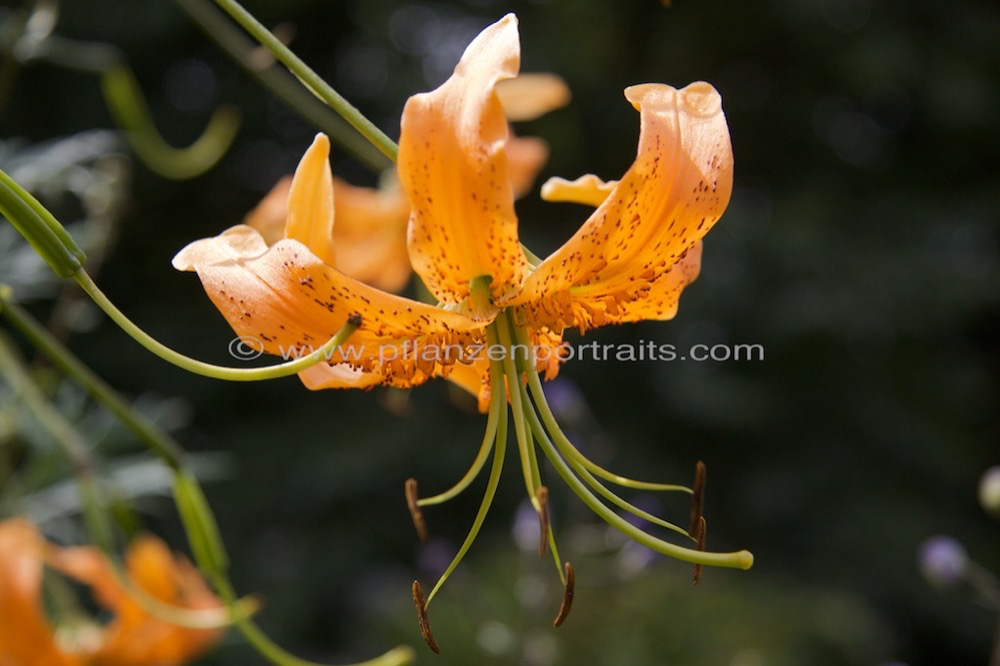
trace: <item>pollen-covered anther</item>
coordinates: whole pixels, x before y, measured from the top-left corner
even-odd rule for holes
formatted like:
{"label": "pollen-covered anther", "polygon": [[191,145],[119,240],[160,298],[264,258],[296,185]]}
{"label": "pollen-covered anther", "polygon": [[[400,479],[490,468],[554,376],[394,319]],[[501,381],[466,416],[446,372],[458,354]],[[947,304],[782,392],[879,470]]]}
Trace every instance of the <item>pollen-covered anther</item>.
{"label": "pollen-covered anther", "polygon": [[[700,516],[697,530],[697,549],[702,552],[704,552],[706,547],[707,529],[707,523],[704,516]],[[695,564],[693,571],[693,581],[694,585],[698,585],[704,568],[702,564]]]}
{"label": "pollen-covered anther", "polygon": [[539,507],[538,513],[540,526],[539,554],[541,558],[547,554],[548,536],[550,528],[550,522],[548,506],[548,499],[549,493],[547,487],[541,485],[536,492],[536,496]]}
{"label": "pollen-covered anther", "polygon": [[563,596],[561,605],[557,615],[553,623],[554,628],[561,626],[568,616],[572,606],[575,590],[575,572],[570,562],[565,562],[565,582]]}
{"label": "pollen-covered anther", "polygon": [[412,586],[412,594],[418,617],[418,625],[422,636],[430,649],[436,653],[440,653],[440,647],[434,636],[430,626],[426,609],[426,605],[422,587],[418,581],[414,580]]}
{"label": "pollen-covered anther", "polygon": [[692,490],[692,498],[690,514],[690,522],[688,532],[691,537],[696,540],[700,537],[698,533],[703,512],[705,485],[707,471],[705,464],[701,461],[696,462],[695,478]]}
{"label": "pollen-covered anther", "polygon": [[418,503],[418,485],[416,479],[411,478],[406,480],[405,485],[405,493],[407,505],[417,534],[421,542],[426,544],[428,541],[428,532],[425,519]]}

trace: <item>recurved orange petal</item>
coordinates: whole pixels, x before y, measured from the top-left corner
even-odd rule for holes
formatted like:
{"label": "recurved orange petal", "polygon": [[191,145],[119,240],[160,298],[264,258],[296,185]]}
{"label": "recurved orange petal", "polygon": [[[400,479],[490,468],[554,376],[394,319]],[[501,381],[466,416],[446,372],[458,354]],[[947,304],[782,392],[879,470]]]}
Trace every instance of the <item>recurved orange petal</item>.
{"label": "recurved orange petal", "polygon": [[673,317],[681,288],[697,275],[698,242],[723,213],[731,194],[733,161],[728,130],[719,95],[708,83],[698,82],[678,91],[660,83],[629,87],[624,94],[640,112],[641,129],[637,160],[573,238],[540,264],[526,282],[524,292],[500,305],[519,305],[535,323],[548,325],[560,332],[564,326],[575,326],[581,330],[608,323]]}
{"label": "recurved orange petal", "polygon": [[[193,254],[204,260],[212,249],[221,261],[205,261],[191,266],[200,277],[208,295],[246,345],[257,346],[267,352],[288,359],[305,355],[317,349],[347,323],[349,317],[360,315],[362,323],[347,344],[330,355],[331,364],[345,364],[367,376],[342,370],[309,372],[302,379],[311,389],[338,386],[368,386],[380,383],[406,388],[434,376],[445,376],[461,355],[463,347],[482,338],[482,325],[462,315],[380,291],[347,276],[321,261],[299,242],[287,238],[268,249],[260,238],[256,244],[248,240],[257,232],[239,225],[215,238],[195,242],[175,259],[175,266],[188,267],[184,260]],[[228,244],[230,239],[237,240],[237,247]]]}
{"label": "recurved orange petal", "polygon": [[288,197],[288,211],[284,236],[301,242],[322,260],[332,266],[337,265],[333,237],[334,213],[334,196],[331,170],[329,163],[329,139],[320,132],[301,159],[291,182]]}
{"label": "recurved orange petal", "polygon": [[42,606],[42,584],[46,543],[35,527],[26,521],[12,519],[0,522],[0,664],[15,666],[81,666],[81,660],[63,651],[57,643],[51,626]]}
{"label": "recurved orange petal", "polygon": [[334,177],[333,182],[336,220],[334,231],[336,247],[336,266],[338,270],[360,281],[387,291],[397,292],[405,286],[412,273],[406,243],[406,227],[410,207],[396,180],[377,189],[354,186]]}
{"label": "recurved orange petal", "polygon": [[469,45],[451,77],[435,91],[410,97],[403,112],[398,167],[400,180],[412,208],[407,238],[411,263],[433,294],[442,302],[459,305],[468,295],[470,280],[485,275],[492,275],[494,295],[518,291],[529,269],[519,244],[511,183],[504,147],[508,138],[507,120],[494,89],[497,82],[517,75],[520,56],[516,18],[512,14],[487,28]]}

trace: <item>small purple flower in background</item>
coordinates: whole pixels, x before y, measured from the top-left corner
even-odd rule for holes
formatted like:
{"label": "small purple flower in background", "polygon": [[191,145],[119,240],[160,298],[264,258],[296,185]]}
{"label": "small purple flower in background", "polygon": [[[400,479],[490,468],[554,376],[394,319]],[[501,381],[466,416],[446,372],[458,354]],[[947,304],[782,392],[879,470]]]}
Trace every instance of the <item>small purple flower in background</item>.
{"label": "small purple flower in background", "polygon": [[948,536],[935,536],[923,542],[919,550],[918,559],[919,566],[925,578],[934,585],[941,587],[952,587],[963,579],[968,561],[966,550],[957,540]]}

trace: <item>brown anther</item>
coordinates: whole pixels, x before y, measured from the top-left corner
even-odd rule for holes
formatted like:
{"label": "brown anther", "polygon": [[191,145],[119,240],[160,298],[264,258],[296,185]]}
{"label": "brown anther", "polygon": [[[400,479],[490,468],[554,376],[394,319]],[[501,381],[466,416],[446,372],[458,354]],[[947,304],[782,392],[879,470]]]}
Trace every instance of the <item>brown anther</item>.
{"label": "brown anther", "polygon": [[362,325],[363,319],[362,315],[359,313],[353,313],[348,317],[347,322],[348,323],[355,327],[359,327]]}
{"label": "brown anther", "polygon": [[554,628],[561,626],[568,616],[571,608],[574,597],[575,583],[575,572],[570,562],[565,562],[565,568],[566,580],[562,602],[557,615],[553,623]]}
{"label": "brown anther", "polygon": [[548,490],[546,486],[541,486],[536,490],[536,495],[539,505],[540,538],[539,547],[539,553],[540,557],[544,557],[547,553],[548,539],[548,535],[550,527],[550,522],[548,508]]}
{"label": "brown anther", "polygon": [[406,480],[405,485],[405,492],[407,504],[418,537],[422,543],[427,543],[428,539],[428,531],[424,517],[418,503],[418,488],[416,479],[411,478]]}
{"label": "brown anther", "polygon": [[419,581],[414,580],[412,586],[412,594],[418,617],[418,625],[422,636],[430,649],[436,653],[440,653],[440,647],[434,636],[429,623],[423,591]]}
{"label": "brown anther", "polygon": [[692,498],[690,516],[690,524],[688,532],[691,537],[697,540],[698,536],[699,522],[703,512],[703,508],[706,476],[706,465],[701,461],[697,461],[696,466],[695,480],[692,490]]}
{"label": "brown anther", "polygon": [[[706,546],[707,528],[707,523],[703,515],[701,516],[698,524],[697,543],[697,550],[703,552]],[[694,585],[698,585],[700,581],[704,565],[695,563],[693,573],[693,581]]]}

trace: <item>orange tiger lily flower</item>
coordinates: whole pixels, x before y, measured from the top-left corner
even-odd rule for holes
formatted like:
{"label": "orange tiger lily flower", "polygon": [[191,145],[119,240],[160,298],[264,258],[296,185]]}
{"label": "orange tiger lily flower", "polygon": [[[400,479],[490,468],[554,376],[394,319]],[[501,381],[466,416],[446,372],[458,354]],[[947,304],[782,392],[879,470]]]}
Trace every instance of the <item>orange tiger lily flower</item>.
{"label": "orange tiger lily flower", "polygon": [[[448,376],[475,393],[489,413],[486,436],[470,471],[451,489],[433,497],[417,498],[416,482],[407,483],[407,497],[417,528],[423,532],[422,507],[449,500],[467,487],[493,451],[494,461],[481,512],[454,562],[425,601],[417,583],[413,592],[421,613],[472,543],[495,491],[506,447],[509,406],[528,494],[540,518],[543,550],[552,539],[547,506],[548,489],[541,482],[535,445],[551,460],[561,478],[601,517],[642,544],[693,563],[748,568],[753,560],[749,552],[703,553],[705,529],[698,502],[686,530],[642,511],[610,491],[602,480],[635,489],[695,491],[682,486],[636,482],[608,472],[585,458],[559,429],[545,401],[538,371],[550,378],[559,370],[562,331],[674,316],[682,289],[698,276],[701,239],[722,215],[731,194],[733,162],[727,125],[718,93],[706,82],[678,89],[656,83],[629,87],[624,94],[641,116],[637,159],[619,181],[605,184],[593,178],[547,183],[548,198],[592,203],[597,208],[574,236],[544,261],[531,260],[520,244],[514,206],[508,123],[495,86],[518,75],[520,54],[516,19],[511,14],[483,31],[468,47],[451,77],[436,90],[409,98],[403,113],[397,172],[411,210],[407,234],[408,254],[414,269],[440,303],[435,307],[383,292],[343,274],[332,231],[335,192],[327,159],[328,141],[320,134],[298,167],[290,188],[284,238],[271,246],[250,226],[235,226],[220,236],[192,243],[173,259],[176,269],[197,271],[208,294],[238,334],[259,339],[268,353],[286,355],[288,349],[321,344],[357,314],[362,322],[346,347],[300,375],[309,388],[417,385],[431,377]],[[680,547],[635,528],[607,506],[605,502],[688,537],[698,548]],[[571,599],[572,571],[563,578]]]}
{"label": "orange tiger lily flower", "polygon": [[[35,527],[26,521],[14,519],[0,524],[0,663],[9,666],[170,666],[188,662],[208,649],[221,635],[220,631],[181,627],[149,614],[123,586],[103,554],[89,546],[62,548],[48,544]],[[135,539],[126,555],[126,571],[133,584],[143,593],[170,606],[190,610],[222,609],[221,601],[215,597],[190,563],[171,553],[160,540],[148,536]],[[112,621],[103,627],[88,624],[65,631],[55,631],[44,611],[42,597],[42,578],[45,565],[90,588],[95,601],[114,615]]]}

